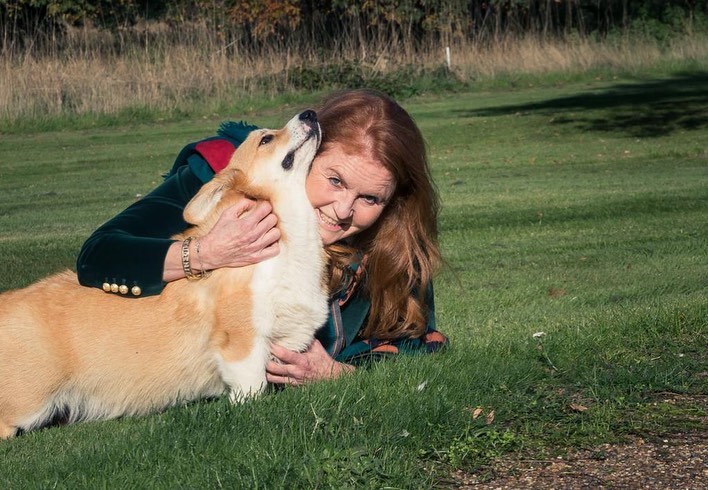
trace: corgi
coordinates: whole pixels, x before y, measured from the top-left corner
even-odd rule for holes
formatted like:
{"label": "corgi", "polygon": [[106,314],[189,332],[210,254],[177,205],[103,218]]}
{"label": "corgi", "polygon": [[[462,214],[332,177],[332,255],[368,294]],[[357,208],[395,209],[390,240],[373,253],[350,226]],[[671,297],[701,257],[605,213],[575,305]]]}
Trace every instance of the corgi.
{"label": "corgi", "polygon": [[215,269],[208,278],[196,281],[182,279],[168,283],[160,295],[130,299],[79,285],[75,272],[60,272],[25,288],[0,294],[0,439],[43,426],[60,414],[68,423],[145,414],[194,399],[219,396],[226,391],[234,404],[259,393],[266,387],[265,368],[273,342],[292,350],[304,351],[327,316],[326,259],[315,214],[305,192],[305,180],[322,137],[314,111],[306,111],[294,117],[282,130],[254,130],[237,149],[226,167],[200,189],[184,210],[184,219],[193,226],[174,239],[203,236],[213,227],[222,211],[244,196],[269,200],[278,219],[281,236],[278,256],[248,267]]}

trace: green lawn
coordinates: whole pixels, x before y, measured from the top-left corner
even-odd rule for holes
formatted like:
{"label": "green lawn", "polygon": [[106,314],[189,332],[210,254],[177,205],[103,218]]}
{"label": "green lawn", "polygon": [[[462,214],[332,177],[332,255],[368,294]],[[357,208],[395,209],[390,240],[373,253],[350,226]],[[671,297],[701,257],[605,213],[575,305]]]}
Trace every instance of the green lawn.
{"label": "green lawn", "polygon": [[[452,469],[475,471],[493,458],[510,452],[549,456],[563,453],[567,447],[588,447],[634,434],[659,434],[699,426],[708,409],[697,401],[708,393],[708,74],[700,72],[650,80],[600,80],[425,97],[404,101],[428,139],[433,172],[444,203],[440,240],[448,264],[435,284],[439,325],[452,341],[445,354],[380,363],[343,380],[276,392],[234,408],[224,399],[196,403],[152,416],[47,429],[0,443],[0,487],[7,488],[331,488],[420,488],[446,482]],[[89,130],[0,135],[0,290],[19,287],[72,264],[81,243],[95,227],[156,185],[184,143],[212,134],[220,119]],[[249,122],[280,127],[299,107],[293,105],[287,110],[250,115]],[[683,403],[666,403],[667,393],[689,394]]]}

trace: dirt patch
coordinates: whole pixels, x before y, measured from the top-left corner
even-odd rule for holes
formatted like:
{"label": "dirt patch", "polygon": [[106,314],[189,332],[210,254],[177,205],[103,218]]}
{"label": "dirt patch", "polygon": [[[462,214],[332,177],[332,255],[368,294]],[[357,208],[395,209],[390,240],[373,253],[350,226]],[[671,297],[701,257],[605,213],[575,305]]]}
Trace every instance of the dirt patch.
{"label": "dirt patch", "polygon": [[478,474],[453,473],[456,488],[495,489],[611,489],[615,488],[640,489],[708,489],[708,432],[691,432],[674,434],[654,440],[635,438],[631,443],[618,445],[605,444],[591,450],[572,451],[567,456],[553,460],[543,461],[502,459]]}
{"label": "dirt patch", "polygon": [[[621,444],[606,444],[590,449],[570,449],[565,456],[550,460],[521,459],[517,456],[505,457],[473,474],[457,471],[452,474],[453,487],[463,489],[561,489],[565,490],[606,489],[675,489],[688,490],[708,489],[708,417],[703,416],[693,420],[699,428],[694,423],[692,429],[663,435],[630,438],[629,442]],[[693,401],[705,401],[705,397],[693,397]]]}

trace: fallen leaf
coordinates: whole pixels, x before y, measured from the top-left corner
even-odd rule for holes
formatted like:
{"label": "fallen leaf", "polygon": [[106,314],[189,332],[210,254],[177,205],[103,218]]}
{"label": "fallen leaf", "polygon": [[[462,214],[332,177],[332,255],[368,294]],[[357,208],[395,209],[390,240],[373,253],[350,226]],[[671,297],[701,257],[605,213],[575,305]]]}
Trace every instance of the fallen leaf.
{"label": "fallen leaf", "polygon": [[553,462],[555,463],[551,463],[547,470],[553,473],[557,473],[566,470],[570,467],[567,463],[563,462]]}
{"label": "fallen leaf", "polygon": [[486,421],[487,425],[490,425],[494,420],[495,411],[493,410],[486,415]]}
{"label": "fallen leaf", "polygon": [[571,402],[570,407],[571,409],[578,412],[584,412],[588,410],[588,408],[580,404],[572,403]]}

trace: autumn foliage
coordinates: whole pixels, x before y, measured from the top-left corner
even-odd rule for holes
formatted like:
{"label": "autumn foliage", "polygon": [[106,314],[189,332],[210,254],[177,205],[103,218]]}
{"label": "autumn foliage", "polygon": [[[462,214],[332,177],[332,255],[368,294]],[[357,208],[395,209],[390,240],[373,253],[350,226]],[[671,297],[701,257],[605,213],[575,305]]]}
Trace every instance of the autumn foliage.
{"label": "autumn foliage", "polygon": [[691,30],[696,22],[705,27],[708,11],[708,0],[379,0],[228,0],[221,2],[202,0],[0,0],[0,49],[4,52],[27,49],[40,50],[50,45],[54,48],[74,29],[89,28],[108,31],[117,37],[117,45],[122,45],[126,36],[133,35],[148,37],[157,30],[178,32],[193,25],[205,26],[223,46],[238,44],[245,47],[308,42],[326,49],[348,38],[362,44],[373,41],[405,44],[411,47],[432,41],[443,43],[493,41],[509,35],[539,34],[548,37],[604,35],[616,31],[643,30],[656,37],[665,37],[678,30]]}

